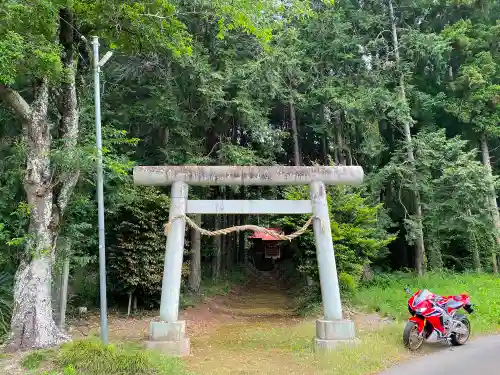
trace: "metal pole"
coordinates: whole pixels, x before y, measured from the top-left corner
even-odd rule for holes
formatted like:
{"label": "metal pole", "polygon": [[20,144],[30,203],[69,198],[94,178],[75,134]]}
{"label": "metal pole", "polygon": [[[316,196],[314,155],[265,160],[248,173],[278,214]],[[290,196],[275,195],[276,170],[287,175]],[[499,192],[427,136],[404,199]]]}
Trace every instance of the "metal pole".
{"label": "metal pole", "polygon": [[100,308],[101,339],[104,345],[108,345],[107,299],[106,292],[105,236],[104,219],[104,206],[103,183],[102,149],[101,126],[100,93],[100,83],[99,44],[97,35],[92,37],[93,55],[94,81],[95,85],[95,114],[96,130],[97,162],[97,185],[99,240],[99,259],[100,281]]}
{"label": "metal pole", "polygon": [[65,256],[62,277],[62,283],[60,291],[60,306],[59,329],[65,329],[65,323],[67,304],[68,287],[69,271],[70,262],[68,253]]}

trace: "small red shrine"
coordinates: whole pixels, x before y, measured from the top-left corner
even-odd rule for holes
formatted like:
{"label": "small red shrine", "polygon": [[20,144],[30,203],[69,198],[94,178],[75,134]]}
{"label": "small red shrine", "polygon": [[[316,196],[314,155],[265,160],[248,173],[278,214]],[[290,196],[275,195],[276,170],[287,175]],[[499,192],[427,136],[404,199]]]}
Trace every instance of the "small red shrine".
{"label": "small red shrine", "polygon": [[[255,232],[247,238],[253,240],[255,244],[256,250],[256,254],[263,250],[264,254],[264,258],[269,259],[275,260],[281,258],[281,246],[280,248],[281,241],[269,234],[261,232]],[[284,233],[278,228],[266,228],[267,230],[282,234]]]}

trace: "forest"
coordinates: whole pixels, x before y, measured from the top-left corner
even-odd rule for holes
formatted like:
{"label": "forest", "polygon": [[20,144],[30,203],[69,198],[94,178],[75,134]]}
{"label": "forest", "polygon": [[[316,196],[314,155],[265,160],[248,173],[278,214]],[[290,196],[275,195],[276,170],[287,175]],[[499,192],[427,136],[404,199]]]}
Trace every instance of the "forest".
{"label": "forest", "polygon": [[[138,165],[351,165],[362,166],[366,177],[361,187],[335,186],[328,189],[332,231],[342,293],[349,296],[374,274],[404,271],[423,277],[429,272],[497,274],[500,264],[500,219],[497,202],[500,144],[500,2],[496,0],[287,0],[164,0],[123,2],[115,0],[5,0],[0,5],[0,335],[5,339],[10,331],[14,348],[51,347],[67,339],[55,323],[53,309],[59,302],[54,282],[68,267],[70,271],[70,306],[99,307],[94,91],[91,38],[98,35],[102,54],[110,50],[114,53],[101,72],[106,247],[109,306],[154,309],[159,305],[165,245],[164,224],[168,222],[170,189],[133,185],[132,168]],[[211,238],[187,231],[182,294],[198,293],[203,279],[217,280],[250,262],[248,232]],[[288,244],[289,257],[281,262],[281,273],[298,284],[317,285],[318,274],[313,235],[310,231]],[[308,199],[306,187],[193,187],[189,195],[202,199]],[[308,218],[304,216],[206,216],[195,218],[202,227],[211,230],[247,224],[281,228],[288,233],[298,230]],[[320,299],[318,290],[311,292],[311,299]]]}

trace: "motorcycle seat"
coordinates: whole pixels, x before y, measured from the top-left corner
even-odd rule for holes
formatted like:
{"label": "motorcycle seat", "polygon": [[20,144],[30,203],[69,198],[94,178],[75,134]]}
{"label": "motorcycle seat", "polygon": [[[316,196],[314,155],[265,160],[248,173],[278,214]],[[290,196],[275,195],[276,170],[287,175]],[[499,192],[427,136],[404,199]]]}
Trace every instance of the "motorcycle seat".
{"label": "motorcycle seat", "polygon": [[462,304],[463,303],[453,300],[455,299],[451,299],[446,302],[446,307],[455,309],[460,307]]}
{"label": "motorcycle seat", "polygon": [[454,309],[459,308],[462,304],[461,302],[457,301],[453,298],[445,299],[444,297],[443,299],[439,299],[436,301],[438,305],[444,308],[450,308]]}

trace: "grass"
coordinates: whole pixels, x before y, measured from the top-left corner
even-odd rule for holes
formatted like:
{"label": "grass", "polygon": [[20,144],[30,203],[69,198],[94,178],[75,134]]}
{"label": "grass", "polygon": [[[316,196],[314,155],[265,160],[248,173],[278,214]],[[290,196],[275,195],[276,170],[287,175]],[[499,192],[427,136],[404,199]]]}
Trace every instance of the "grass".
{"label": "grass", "polygon": [[316,363],[316,367],[319,369],[318,374],[331,374],[360,375],[372,374],[392,366],[405,359],[410,356],[407,350],[405,350],[401,344],[401,326],[394,323],[383,328],[371,332],[359,333],[360,344],[352,347],[345,347],[333,352],[327,353],[320,356],[314,357],[310,354],[301,359],[306,363]]}
{"label": "grass", "polygon": [[209,338],[203,337],[192,341],[197,354],[189,359],[190,368],[198,374],[209,375],[252,374],[252,375],[263,374],[283,375],[288,374],[341,375],[361,375],[372,374],[408,357],[409,353],[400,345],[401,327],[397,324],[390,324],[382,329],[359,332],[360,344],[352,347],[341,347],[335,351],[320,355],[316,354],[312,351],[312,339],[315,333],[314,320],[307,320],[293,325],[284,323],[266,322],[256,325],[252,323],[229,325]]}
{"label": "grass", "polygon": [[91,339],[72,342],[64,345],[57,351],[39,351],[31,353],[23,359],[22,366],[26,369],[31,370],[43,367],[52,369],[43,374],[58,375],[100,375],[104,374],[123,375],[180,375],[187,374],[181,361],[177,359],[164,356],[157,352],[142,349],[138,346],[129,344],[104,346],[96,339]]}
{"label": "grass", "polygon": [[37,351],[30,353],[23,358],[21,362],[22,367],[29,370],[34,370],[40,368],[43,363],[49,360],[51,355],[53,355],[53,352],[52,352],[48,350],[44,351]]}
{"label": "grass", "polygon": [[497,332],[500,328],[500,278],[494,275],[469,273],[463,274],[444,273],[430,273],[418,279],[412,275],[402,273],[376,276],[370,284],[360,289],[354,296],[351,302],[356,306],[360,306],[367,311],[375,311],[384,316],[390,316],[398,320],[405,320],[408,316],[406,305],[408,298],[403,289],[406,285],[413,291],[426,288],[435,293],[442,295],[453,295],[465,292],[469,293],[472,303],[477,305],[474,312],[470,317],[473,332],[480,333]]}

